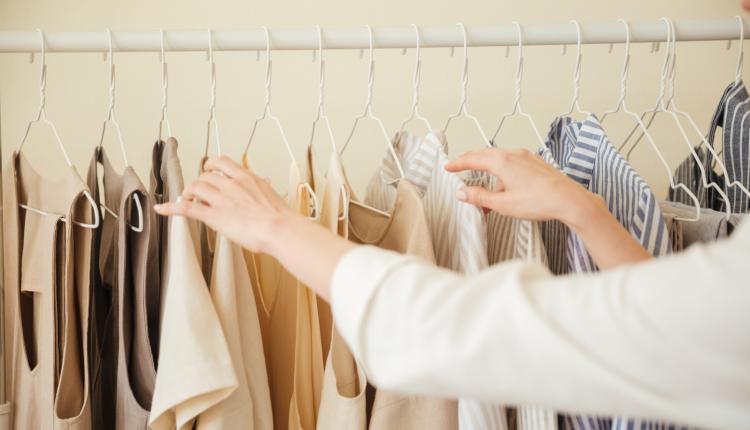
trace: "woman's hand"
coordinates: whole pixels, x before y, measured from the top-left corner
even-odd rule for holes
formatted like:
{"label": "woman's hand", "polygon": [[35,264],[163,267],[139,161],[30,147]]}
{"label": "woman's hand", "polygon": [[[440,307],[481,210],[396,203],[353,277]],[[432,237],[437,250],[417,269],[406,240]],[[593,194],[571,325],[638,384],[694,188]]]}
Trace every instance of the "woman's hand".
{"label": "woman's hand", "polygon": [[448,171],[478,170],[490,173],[497,178],[497,190],[492,191],[479,187],[465,187],[456,194],[458,199],[511,217],[536,220],[559,220],[567,225],[580,236],[593,259],[602,270],[627,263],[632,263],[653,258],[646,250],[612,215],[601,197],[590,192],[536,155],[526,150],[506,150],[493,148],[466,153],[445,166]]}
{"label": "woman's hand", "polygon": [[524,149],[512,150],[492,149],[468,152],[446,165],[446,170],[453,172],[468,170],[478,170],[493,174],[497,179],[497,189],[492,191],[481,187],[465,187],[458,192],[457,199],[512,217],[536,220],[545,220],[558,219],[570,225],[575,225],[596,206],[602,206],[602,198],[590,192],[536,155]]}
{"label": "woman's hand", "polygon": [[204,168],[205,172],[185,189],[179,201],[155,206],[156,212],[162,215],[174,215],[185,216],[199,220],[214,230],[247,249],[258,252],[268,252],[271,244],[270,235],[285,219],[298,216],[288,208],[285,201],[275,192],[267,181],[257,176],[224,155],[223,157],[207,159]]}
{"label": "woman's hand", "polygon": [[206,172],[184,190],[181,201],[154,206],[155,211],[162,215],[185,216],[199,220],[237,244],[254,252],[266,253],[277,259],[287,270],[322,297],[328,301],[332,275],[341,257],[356,245],[339,237],[291,210],[286,203],[272,188],[268,182],[242,167],[228,157],[208,159],[204,166]]}

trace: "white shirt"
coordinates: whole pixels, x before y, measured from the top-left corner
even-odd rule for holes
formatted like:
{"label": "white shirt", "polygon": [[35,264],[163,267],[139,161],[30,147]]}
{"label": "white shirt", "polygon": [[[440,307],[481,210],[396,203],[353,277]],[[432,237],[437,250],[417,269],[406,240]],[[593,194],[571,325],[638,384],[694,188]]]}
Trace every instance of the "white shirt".
{"label": "white shirt", "polygon": [[471,398],[508,404],[536,404],[565,411],[596,414],[617,414],[667,420],[707,428],[750,429],[750,224],[743,223],[730,239],[706,246],[697,245],[680,254],[606,272],[555,277],[541,263],[515,262],[500,264],[471,277],[428,265],[420,260],[371,247],[358,247],[344,256],[335,271],[331,288],[332,305],[338,329],[370,378],[378,387],[410,393]]}

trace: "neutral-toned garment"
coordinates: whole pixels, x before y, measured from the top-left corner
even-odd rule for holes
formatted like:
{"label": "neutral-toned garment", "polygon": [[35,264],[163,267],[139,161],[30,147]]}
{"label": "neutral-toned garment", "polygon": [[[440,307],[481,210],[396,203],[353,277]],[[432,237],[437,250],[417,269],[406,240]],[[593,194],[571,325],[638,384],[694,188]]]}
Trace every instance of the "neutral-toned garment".
{"label": "neutral-toned garment", "polygon": [[[14,152],[4,170],[4,182],[5,290],[6,317],[13,316],[10,343],[6,338],[6,347],[12,346],[12,358],[8,369],[13,407],[13,429],[91,429],[91,417],[89,389],[88,331],[91,231],[73,224],[72,220],[91,224],[93,217],[89,203],[82,195],[87,186],[72,167],[61,181],[52,181],[38,174],[22,154]],[[19,202],[50,213],[43,215],[19,208]]]}
{"label": "neutral-toned garment", "polygon": [[[318,302],[319,317],[323,350],[326,355],[323,385],[316,429],[321,430],[334,430],[338,429],[359,430],[367,430],[367,420],[365,391],[367,384],[366,376],[351,354],[332,322],[329,305]],[[316,182],[315,190],[321,206],[320,224],[337,235],[348,238],[349,233],[348,223],[349,217],[349,208],[346,197],[350,193],[347,181],[337,153],[333,152],[331,158],[325,180]],[[313,161],[309,152],[308,157],[308,170],[314,172]]]}
{"label": "neutral-toned garment", "polygon": [[[217,233],[204,224],[199,224],[203,274],[210,279],[210,288],[211,296],[228,343],[234,369],[237,376],[238,387],[230,396],[213,406],[198,417],[196,429],[245,429],[272,430],[274,427],[266,359],[261,331],[261,322],[251,279],[242,249],[227,238]],[[199,173],[204,173],[205,158],[200,161]]]}
{"label": "neutral-toned garment", "polygon": [[[158,309],[158,303],[147,302],[147,291],[158,287],[159,277],[154,265],[156,249],[151,242],[151,218],[145,214],[153,206],[145,188],[131,167],[127,166],[121,175],[115,171],[102,147],[97,147],[89,167],[87,183],[96,201],[101,201],[102,196],[107,209],[115,213],[117,218],[102,210],[102,223],[95,236],[92,257],[91,355],[92,359],[92,414],[95,428],[133,429],[146,429],[156,373],[155,363],[152,353],[148,323],[148,306]],[[133,231],[131,227],[140,223],[133,200],[134,196],[139,199],[144,213],[140,232]],[[97,174],[101,164],[102,178]],[[98,188],[101,178],[103,189]]]}
{"label": "neutral-toned garment", "polygon": [[[691,221],[675,220],[674,222],[678,224],[682,239],[682,250],[697,243],[703,243],[712,242],[730,235],[739,222],[738,216],[734,215],[727,219],[726,213],[715,211],[711,209],[701,209],[700,214],[700,218],[696,221]],[[695,210],[693,206],[689,206],[678,202],[662,201],[660,206],[665,217],[678,218],[691,218],[695,216]]]}
{"label": "neutral-toned garment", "polygon": [[[262,342],[270,389],[274,428],[282,430],[314,429],[323,383],[323,359],[316,297],[290,273],[284,269],[278,261],[268,255],[245,251],[245,257],[255,299],[262,337]],[[301,187],[303,183],[299,167],[292,163],[289,174],[288,189],[289,206],[303,216],[312,216],[308,193]],[[246,157],[243,164],[248,169]]]}
{"label": "neutral-toned garment", "polygon": [[464,276],[430,265],[427,261],[372,247],[358,247],[342,257],[333,275],[331,299],[337,327],[370,378],[381,388],[427,395],[460,396],[507,404],[537,404],[556,409],[590,414],[636,416],[682,423],[704,428],[743,429],[750,427],[750,377],[750,342],[744,329],[750,322],[747,306],[750,294],[745,281],[750,275],[750,224],[743,223],[730,238],[711,245],[696,244],[685,252],[600,273],[555,276],[540,263],[516,262],[500,264],[475,276]]}
{"label": "neutral-toned garment", "polygon": [[[557,164],[565,174],[588,190],[601,196],[607,204],[609,210],[643,247],[655,257],[671,253],[670,236],[656,197],[648,185],[610,143],[596,116],[590,114],[584,121],[575,121],[569,117],[560,117],[553,122],[542,155],[548,162]],[[546,223],[543,232],[549,258],[556,273],[578,273],[598,270],[580,237],[570,231],[558,221]],[[563,421],[565,429],[582,430],[603,430],[656,425],[637,419],[616,417],[612,420],[604,417],[565,416]],[[567,265],[560,266],[562,255],[566,257]]]}
{"label": "neutral-toned garment", "polygon": [[[487,214],[487,241],[488,245],[487,254],[490,265],[512,260],[521,260],[537,262],[548,265],[547,254],[543,239],[541,223],[535,221],[520,219],[504,216],[492,211]],[[470,414],[467,410],[465,416],[488,417],[485,422],[490,423],[507,422],[509,428],[523,430],[557,430],[557,413],[550,409],[533,406],[523,405],[515,409],[506,410],[499,405],[495,405],[488,403],[476,402],[472,404],[459,404],[467,409],[472,407],[477,411]],[[496,189],[496,178],[492,175],[485,172],[479,172],[471,171],[466,185],[479,186],[489,189]],[[496,428],[489,424],[480,427],[481,422],[475,418],[467,428]],[[506,420],[500,420],[506,415]]]}
{"label": "neutral-toned garment", "polygon": [[232,363],[238,384],[236,389],[227,397],[200,414],[197,420],[196,429],[238,429],[273,430],[273,423],[269,387],[258,316],[250,279],[241,248],[228,240],[225,236],[217,234],[212,266],[210,293],[228,343]]}
{"label": "neutral-toned garment", "polygon": [[[299,282],[296,288],[296,321],[295,344],[294,378],[291,401],[289,408],[289,430],[296,430],[315,429],[322,395],[324,374],[324,363],[318,304],[318,298],[312,290]],[[320,217],[320,207],[313,207],[310,198],[304,190],[298,189],[298,202],[292,206],[297,207],[300,214],[307,217],[313,216]],[[314,189],[316,183],[313,171],[308,168],[306,174],[306,182]],[[308,167],[312,167],[312,148],[309,148],[308,159]]]}
{"label": "neutral-toned garment", "polygon": [[[355,204],[349,204],[349,239],[357,243],[374,245],[391,250],[421,257],[429,261],[435,261],[432,243],[420,196],[413,184],[406,180],[400,180],[398,187],[396,201],[388,216]],[[458,429],[457,402],[452,400],[420,396],[407,396],[381,388],[376,388],[372,403],[368,426],[369,430],[384,429],[413,429],[418,428],[441,429]]]}
{"label": "neutral-toned garment", "polygon": [[[161,290],[161,302],[159,359],[149,424],[153,430],[191,429],[196,417],[229,396],[238,387],[238,379],[234,370],[229,348],[199,263],[195,230],[186,218],[174,216],[168,219],[167,251],[162,250],[164,281]],[[182,172],[177,153],[176,141],[171,139],[156,148],[162,151],[160,158],[161,166],[154,166],[154,176],[159,175],[163,201],[176,201],[182,192]]]}
{"label": "neutral-toned garment", "polygon": [[[488,232],[484,216],[478,207],[458,201],[455,196],[457,191],[466,185],[459,175],[448,172],[444,168],[448,161],[446,138],[442,134],[429,132],[422,138],[400,132],[393,141],[406,178],[414,185],[422,196],[424,209],[434,248],[436,263],[440,266],[465,274],[474,274],[488,267]],[[458,403],[459,428],[467,430],[500,430],[508,428],[505,409],[499,405],[487,404],[469,399],[460,399]],[[396,198],[397,188],[386,183],[383,178],[397,177],[399,172],[392,156],[389,151],[384,158],[381,167],[368,184],[364,203],[384,211],[391,211]],[[489,243],[498,252],[505,247],[512,249],[515,243],[515,229],[492,230]],[[492,186],[484,181],[489,177],[482,177],[470,185]],[[496,252],[496,261],[504,260],[515,256],[500,255]],[[498,226],[502,223],[494,222],[493,226]]]}

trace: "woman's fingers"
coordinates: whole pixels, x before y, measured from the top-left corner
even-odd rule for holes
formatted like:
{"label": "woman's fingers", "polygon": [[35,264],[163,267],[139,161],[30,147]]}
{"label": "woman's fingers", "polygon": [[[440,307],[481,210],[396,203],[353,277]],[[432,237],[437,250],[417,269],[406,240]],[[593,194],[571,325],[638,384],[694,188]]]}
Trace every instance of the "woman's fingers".
{"label": "woman's fingers", "polygon": [[222,192],[215,186],[205,181],[198,179],[185,188],[182,195],[182,199],[188,201],[199,200],[206,203],[210,206],[214,206],[223,199]]}
{"label": "woman's fingers", "polygon": [[462,188],[457,191],[456,196],[459,200],[479,207],[491,209],[495,211],[503,213],[502,209],[505,201],[505,194],[501,192],[496,192],[490,191],[482,187],[475,186],[467,187]]}
{"label": "woman's fingers", "polygon": [[500,164],[504,163],[507,157],[507,152],[504,150],[491,148],[493,149],[487,149],[467,152],[454,160],[446,164],[445,169],[450,172],[458,172],[468,170],[476,170],[488,172],[494,174],[497,170]]}
{"label": "woman's fingers", "polygon": [[244,191],[242,185],[236,180],[223,175],[219,172],[213,171],[208,171],[201,174],[198,180],[211,185],[218,190],[220,190],[224,195],[233,196],[231,195],[237,196]]}
{"label": "woman's fingers", "polygon": [[197,219],[205,222],[209,214],[209,208],[202,204],[185,200],[181,200],[177,202],[169,202],[162,204],[158,204],[154,206],[154,211],[163,216],[183,216]]}
{"label": "woman's fingers", "polygon": [[204,164],[204,170],[209,171],[219,171],[231,178],[241,178],[251,173],[236,162],[227,156],[219,156],[221,157],[208,158]]}

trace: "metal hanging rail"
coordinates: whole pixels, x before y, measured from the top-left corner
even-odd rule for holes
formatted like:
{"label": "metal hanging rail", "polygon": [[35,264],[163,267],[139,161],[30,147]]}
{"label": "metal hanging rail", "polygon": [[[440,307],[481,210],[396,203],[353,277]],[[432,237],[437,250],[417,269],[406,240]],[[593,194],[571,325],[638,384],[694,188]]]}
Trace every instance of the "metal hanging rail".
{"label": "metal hanging rail", "polygon": [[[677,41],[708,41],[740,39],[739,22],[735,17],[726,19],[675,22]],[[47,52],[108,52],[108,37],[106,31],[93,32],[45,32]],[[213,31],[214,51],[252,51],[265,49],[265,36],[263,30],[259,29]],[[562,45],[575,44],[578,38],[574,25],[563,23],[559,24],[524,26],[524,45]],[[316,27],[270,30],[271,45],[273,50],[313,50],[318,48],[318,39]],[[112,32],[114,52],[160,52],[160,31],[120,31]],[[515,45],[517,36],[515,27],[510,24],[488,27],[467,27],[468,45],[474,47],[504,46]],[[365,26],[323,29],[323,38],[326,49],[367,49],[369,45],[368,34]],[[373,27],[374,47],[379,49],[392,48],[413,48],[417,42],[413,27],[409,26],[394,27]],[[205,30],[172,30],[164,31],[166,51],[207,51],[206,34]],[[625,43],[625,37],[622,25],[616,22],[585,25],[581,25],[582,43],[587,44]],[[421,47],[463,47],[462,33],[458,26],[421,27]],[[22,53],[39,52],[40,42],[37,31],[2,31],[0,35],[0,53],[18,52]],[[667,31],[662,21],[631,22],[631,43],[660,42],[665,40]],[[750,20],[742,18],[746,31]]]}

